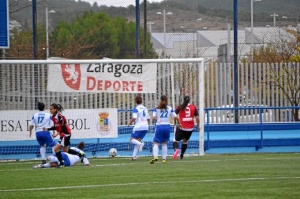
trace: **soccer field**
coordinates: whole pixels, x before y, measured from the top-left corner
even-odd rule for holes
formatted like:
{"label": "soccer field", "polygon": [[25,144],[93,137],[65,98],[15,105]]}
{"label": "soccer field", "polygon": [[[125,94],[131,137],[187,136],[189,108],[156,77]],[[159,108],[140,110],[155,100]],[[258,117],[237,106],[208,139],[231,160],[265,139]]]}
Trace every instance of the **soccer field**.
{"label": "soccer field", "polygon": [[285,153],[283,154],[254,154],[232,155],[211,155],[192,157],[186,157],[182,160],[179,159],[175,161],[168,157],[168,161],[165,165],[160,160],[153,165],[149,164],[150,157],[144,157],[140,158],[136,161],[129,161],[129,158],[101,158],[89,159],[93,166],[89,167],[78,165],[73,167],[58,169],[54,168],[48,169],[32,169],[32,165],[40,163],[35,161],[3,162],[0,163],[0,198],[120,198],[220,198],[253,199],[260,198],[299,199],[300,193],[300,153]]}

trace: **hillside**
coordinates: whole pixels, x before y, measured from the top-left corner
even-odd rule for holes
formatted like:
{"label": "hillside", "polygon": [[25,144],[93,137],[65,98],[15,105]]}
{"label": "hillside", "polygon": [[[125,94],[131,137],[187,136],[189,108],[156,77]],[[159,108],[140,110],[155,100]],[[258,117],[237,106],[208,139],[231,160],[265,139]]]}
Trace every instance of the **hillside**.
{"label": "hillside", "polygon": [[[190,31],[206,28],[211,29],[227,29],[227,22],[232,24],[232,18],[233,0],[166,0],[161,3],[148,3],[147,8],[147,20],[152,22],[152,31],[160,32],[163,31],[163,23],[162,16],[155,13],[162,12],[164,7],[167,12],[171,12],[174,14],[166,17],[167,32]],[[99,12],[104,12],[113,17],[124,17],[131,21],[135,21],[135,6],[121,7],[114,7],[98,6],[97,4],[91,5],[87,2],[71,0],[52,0],[48,2],[48,9],[56,12],[49,15],[49,21],[50,31],[60,21],[70,22],[81,15],[86,11]],[[273,18],[269,15],[276,13],[282,16],[288,16],[288,19],[277,18],[278,24],[284,26],[288,24],[295,23],[300,19],[300,0],[263,0],[260,2],[256,2],[254,19],[257,26],[264,26],[268,24],[272,24]],[[30,1],[10,1],[10,18],[19,22],[25,27],[30,28],[32,23],[32,9]],[[250,0],[238,0],[239,20],[239,27],[250,26]],[[39,24],[45,25],[45,1],[40,1],[37,6],[37,19]],[[144,12],[142,3],[140,7],[141,28],[143,26],[143,20]],[[179,27],[184,25],[184,29]],[[197,20],[201,17],[201,21]]]}

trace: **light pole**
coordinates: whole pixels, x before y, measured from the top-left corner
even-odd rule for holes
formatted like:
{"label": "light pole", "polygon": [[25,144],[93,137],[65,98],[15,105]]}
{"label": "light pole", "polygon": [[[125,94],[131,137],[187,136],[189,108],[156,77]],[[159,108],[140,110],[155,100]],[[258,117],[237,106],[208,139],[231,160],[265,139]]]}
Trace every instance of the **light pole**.
{"label": "light pole", "polygon": [[274,12],[271,16],[273,17],[273,21],[274,25],[272,26],[276,27],[276,17],[280,16],[279,15],[275,13]]}
{"label": "light pole", "polygon": [[254,43],[253,39],[254,40],[253,36],[253,32],[254,22],[252,21],[254,21],[253,17],[254,19],[253,14],[253,7],[254,1],[256,2],[260,2],[261,0],[251,0],[251,49],[252,59],[253,61],[254,53]]}
{"label": "light pole", "polygon": [[182,41],[181,36],[183,33],[185,28],[182,24],[180,27],[182,29],[182,33],[180,33],[180,59],[182,56],[182,52],[181,45]]}
{"label": "light pole", "polygon": [[150,21],[146,23],[148,24],[146,25],[149,25],[149,33],[153,32],[152,31],[152,25],[154,24],[156,24],[151,21]]}
{"label": "light pole", "polygon": [[48,15],[50,13],[55,13],[55,11],[53,10],[48,11],[48,7],[46,4],[45,14],[46,14],[45,18],[46,22],[46,59],[50,58],[49,57],[49,30]]}
{"label": "light pole", "polygon": [[166,15],[170,15],[174,14],[171,12],[167,12],[167,14],[164,8],[163,13],[159,12],[158,12],[155,14],[162,15],[163,15],[163,24],[164,38],[164,42],[163,40],[164,44],[164,51],[166,48]]}

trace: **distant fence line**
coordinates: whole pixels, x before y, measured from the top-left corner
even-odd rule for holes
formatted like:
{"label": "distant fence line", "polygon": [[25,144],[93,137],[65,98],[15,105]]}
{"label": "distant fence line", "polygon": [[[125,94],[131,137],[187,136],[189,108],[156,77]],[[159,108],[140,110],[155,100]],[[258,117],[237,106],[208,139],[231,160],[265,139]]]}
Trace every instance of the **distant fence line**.
{"label": "distant fence line", "polygon": [[[55,102],[60,102],[67,109],[86,109],[107,108],[130,109],[134,107],[134,94],[100,93],[65,93],[51,92],[47,91],[47,71],[49,66],[46,64],[4,64],[0,62],[0,86],[1,90],[0,97],[0,110],[32,110],[36,109],[35,104],[36,98],[48,104]],[[250,104],[254,106],[294,106],[290,103],[288,98],[292,98],[299,101],[300,97],[296,91],[300,89],[300,83],[298,79],[300,71],[300,63],[264,63],[260,64],[254,63],[239,63],[239,102],[240,106],[245,106]],[[157,92],[153,94],[143,94],[145,105],[150,108],[154,108],[158,104],[160,95],[165,94],[169,96],[169,104],[175,106],[180,104],[184,95],[190,95],[193,103],[198,106],[198,90],[197,73],[199,65],[195,64],[181,64],[177,63],[171,68],[171,64],[159,64],[157,71]],[[234,85],[233,74],[233,64],[215,64],[205,64],[205,108],[233,106],[233,89]],[[286,121],[286,114],[284,110],[278,109],[273,111],[274,117],[274,121]],[[119,113],[122,117],[120,125],[125,124],[125,120],[130,116],[130,112]],[[174,78],[175,86],[172,92],[171,78]]]}

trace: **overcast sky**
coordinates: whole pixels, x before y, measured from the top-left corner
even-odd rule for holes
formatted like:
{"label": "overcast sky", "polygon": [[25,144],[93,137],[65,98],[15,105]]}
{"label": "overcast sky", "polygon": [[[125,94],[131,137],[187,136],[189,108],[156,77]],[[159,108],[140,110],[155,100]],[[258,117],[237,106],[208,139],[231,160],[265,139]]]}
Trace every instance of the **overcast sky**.
{"label": "overcast sky", "polygon": [[[127,7],[128,5],[132,5],[136,6],[135,5],[136,0],[81,0],[84,1],[88,2],[92,4],[95,2],[97,2],[98,6],[104,5],[108,6],[123,7]],[[162,0],[148,0],[148,2],[160,2],[164,0]],[[139,0],[141,4],[144,0]]]}

